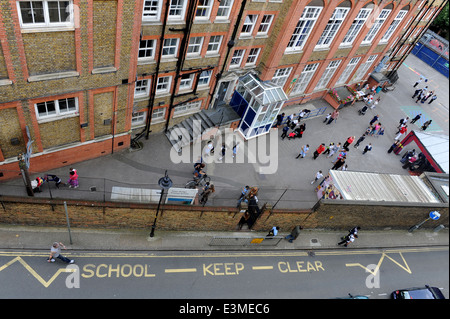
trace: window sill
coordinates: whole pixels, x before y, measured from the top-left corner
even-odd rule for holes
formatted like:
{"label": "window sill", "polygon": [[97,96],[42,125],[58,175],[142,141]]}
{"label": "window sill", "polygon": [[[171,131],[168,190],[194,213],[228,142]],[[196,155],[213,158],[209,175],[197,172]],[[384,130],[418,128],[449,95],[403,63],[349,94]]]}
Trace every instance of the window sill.
{"label": "window sill", "polygon": [[137,65],[142,65],[155,64],[156,62],[157,61],[153,59],[155,58],[147,58],[145,59],[138,60],[140,59],[138,59]]}
{"label": "window sill", "polygon": [[3,79],[1,80],[0,81],[0,86],[12,85],[13,82],[11,80],[7,79]]}
{"label": "window sill", "polygon": [[149,94],[145,95],[140,95],[134,96],[134,102],[138,102],[145,101],[149,99]]}
{"label": "window sill", "polygon": [[322,47],[320,47],[316,46],[313,51],[317,52],[318,51],[328,51],[330,50],[330,46]]}
{"label": "window sill", "polygon": [[78,117],[79,115],[79,113],[78,112],[74,113],[65,115],[60,115],[37,120],[38,124],[41,124],[54,121],[66,119],[74,117]]}
{"label": "window sill", "polygon": [[92,74],[100,74],[116,72],[118,70],[114,67],[100,67],[102,68],[97,68],[92,70]]}
{"label": "window sill", "polygon": [[55,27],[57,26],[47,27],[23,27],[22,25],[21,29],[21,33],[30,33],[49,32],[55,32],[74,31],[76,27],[72,26],[61,26]]}
{"label": "window sill", "polygon": [[55,80],[72,77],[78,77],[79,73],[75,71],[70,71],[68,72],[63,72],[47,74],[31,76],[28,78],[28,82],[35,82],[42,81]]}
{"label": "window sill", "polygon": [[299,50],[285,50],[284,54],[288,55],[289,54],[299,54],[303,53],[303,50],[301,49]]}

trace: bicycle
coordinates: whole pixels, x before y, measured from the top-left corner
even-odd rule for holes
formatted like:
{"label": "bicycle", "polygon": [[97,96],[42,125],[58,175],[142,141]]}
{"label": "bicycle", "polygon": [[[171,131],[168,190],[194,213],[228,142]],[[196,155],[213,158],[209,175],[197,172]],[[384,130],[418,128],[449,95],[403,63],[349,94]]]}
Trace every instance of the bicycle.
{"label": "bicycle", "polygon": [[206,183],[210,182],[210,177],[209,177],[205,174],[200,178],[195,178],[192,180],[186,183],[185,188],[194,189],[198,187],[203,187],[207,184]]}

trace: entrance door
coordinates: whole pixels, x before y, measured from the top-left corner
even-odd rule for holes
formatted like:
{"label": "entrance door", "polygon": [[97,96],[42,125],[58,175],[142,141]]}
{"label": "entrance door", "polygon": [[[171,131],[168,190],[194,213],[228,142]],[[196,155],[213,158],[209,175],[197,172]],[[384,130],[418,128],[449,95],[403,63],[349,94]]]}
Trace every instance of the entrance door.
{"label": "entrance door", "polygon": [[215,102],[215,106],[222,104],[224,102],[226,95],[230,82],[231,81],[224,81],[219,84],[218,92],[216,101]]}

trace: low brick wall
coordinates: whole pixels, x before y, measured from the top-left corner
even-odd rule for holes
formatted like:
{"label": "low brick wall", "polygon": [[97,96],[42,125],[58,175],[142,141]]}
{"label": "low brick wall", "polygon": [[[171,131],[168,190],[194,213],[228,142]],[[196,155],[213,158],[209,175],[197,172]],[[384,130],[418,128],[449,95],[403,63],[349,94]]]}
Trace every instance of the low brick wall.
{"label": "low brick wall", "polygon": [[[276,225],[280,227],[282,231],[289,231],[295,225],[301,225],[307,229],[347,229],[357,225],[367,229],[383,229],[388,227],[394,229],[406,229],[426,219],[430,211],[437,210],[441,213],[441,218],[437,221],[429,221],[421,227],[428,228],[433,228],[441,224],[448,227],[448,205],[423,205],[419,206],[410,204],[392,205],[382,205],[365,202],[350,202],[327,200],[320,200],[312,211],[265,210],[253,227],[257,231],[267,230]],[[126,203],[66,200],[71,227],[116,229],[120,228],[143,229],[150,229],[156,215],[156,205]],[[235,207],[208,207],[163,205],[159,212],[156,228],[164,230],[235,231],[241,215]],[[24,197],[0,196],[0,223],[43,226],[66,226],[64,200],[50,200]]]}

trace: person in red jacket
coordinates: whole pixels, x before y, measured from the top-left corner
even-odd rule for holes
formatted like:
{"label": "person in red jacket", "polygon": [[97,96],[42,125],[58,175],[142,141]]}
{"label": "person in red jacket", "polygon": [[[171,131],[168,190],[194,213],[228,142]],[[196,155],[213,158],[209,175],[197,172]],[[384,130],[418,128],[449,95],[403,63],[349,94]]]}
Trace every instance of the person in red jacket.
{"label": "person in red jacket", "polygon": [[344,144],[343,146],[344,150],[346,148],[348,148],[348,146],[352,144],[355,139],[355,136],[351,136],[351,138],[350,136]]}
{"label": "person in red jacket", "polygon": [[313,157],[314,160],[322,153],[325,151],[325,145],[323,142],[315,151]]}

